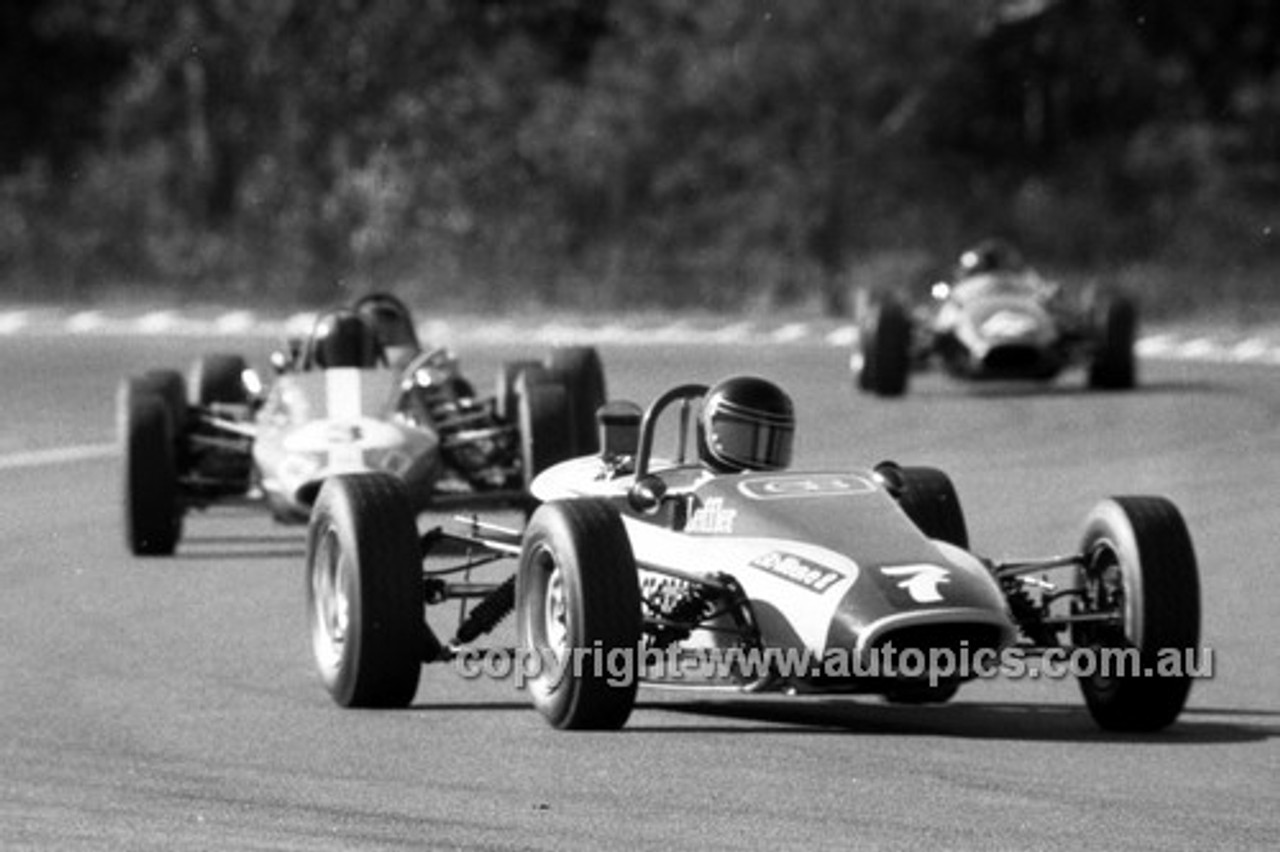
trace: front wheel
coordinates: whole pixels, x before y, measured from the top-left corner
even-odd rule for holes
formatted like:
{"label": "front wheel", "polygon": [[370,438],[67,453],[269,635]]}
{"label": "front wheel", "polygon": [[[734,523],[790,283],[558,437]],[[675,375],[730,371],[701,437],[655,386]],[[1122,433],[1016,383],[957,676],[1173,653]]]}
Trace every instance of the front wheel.
{"label": "front wheel", "polygon": [[118,397],[120,436],[124,459],[124,522],[126,543],[133,554],[143,556],[168,555],[173,553],[181,536],[183,511],[178,478],[177,448],[174,419],[169,403],[143,379],[131,379],[122,384]]}
{"label": "front wheel", "polygon": [[1106,671],[1079,680],[1090,714],[1101,728],[1116,731],[1157,731],[1172,723],[1184,707],[1191,683],[1188,663],[1199,641],[1200,605],[1198,571],[1192,540],[1179,511],[1170,501],[1157,497],[1119,497],[1101,502],[1087,517],[1081,550],[1086,562],[1078,575],[1079,598],[1072,614],[1090,616],[1096,620],[1078,622],[1073,629],[1073,644],[1098,651],[1096,663],[1135,664],[1140,671]]}
{"label": "front wheel", "polygon": [[902,396],[907,390],[910,368],[911,322],[906,310],[896,298],[883,293],[874,299],[865,322],[861,323],[857,353],[853,363],[859,389],[884,397]]}
{"label": "front wheel", "polygon": [[1088,382],[1091,388],[1103,390],[1126,390],[1135,387],[1137,380],[1137,369],[1135,351],[1135,342],[1137,330],[1137,307],[1129,298],[1115,297],[1106,301],[1100,312],[1097,331],[1097,347],[1089,367]]}
{"label": "front wheel", "polygon": [[624,725],[634,705],[638,682],[639,646],[641,635],[641,605],[634,556],[619,513],[606,502],[585,500],[554,501],[541,506],[533,515],[526,531],[517,576],[518,639],[529,661],[537,661],[537,674],[528,682],[534,705],[553,726],[562,729],[618,729]]}
{"label": "front wheel", "polygon": [[314,656],[323,682],[335,702],[344,707],[395,708],[408,706],[417,691],[426,639],[420,548],[408,494],[401,481],[385,473],[362,473],[336,476],[325,481],[313,508],[309,527],[306,563],[308,616]]}
{"label": "front wheel", "polygon": [[167,406],[171,419],[175,439],[179,439],[187,429],[189,418],[186,381],[178,371],[170,369],[154,369],[146,372],[132,383],[135,392],[148,392],[158,394]]}

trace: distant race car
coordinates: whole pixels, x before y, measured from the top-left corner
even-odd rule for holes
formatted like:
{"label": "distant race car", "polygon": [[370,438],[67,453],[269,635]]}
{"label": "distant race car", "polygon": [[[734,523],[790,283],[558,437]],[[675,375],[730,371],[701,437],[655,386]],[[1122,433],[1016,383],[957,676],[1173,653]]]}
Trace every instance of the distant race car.
{"label": "distant race car", "polygon": [[413,319],[403,303],[388,294],[375,294],[319,317],[309,340],[295,339],[271,356],[276,378],[266,390],[240,354],[213,354],[197,359],[186,378],[176,370],[155,370],[123,382],[118,400],[119,428],[125,457],[124,521],[127,546],[137,555],[160,555],[174,552],[188,511],[228,502],[263,502],[278,521],[304,523],[323,481],[338,472],[384,470],[401,481],[414,509],[529,504],[528,486],[535,473],[555,462],[597,449],[594,413],[605,398],[604,371],[597,352],[591,347],[555,347],[545,361],[512,361],[501,366],[494,396],[477,396],[449,348],[420,348]]}
{"label": "distant race car", "polygon": [[[1001,563],[969,552],[965,519],[950,478],[936,469],[883,463],[870,470],[788,471],[794,417],[783,390],[757,377],[737,377],[714,386],[682,385],[662,394],[643,413],[632,403],[612,402],[601,410],[602,450],[544,470],[531,487],[541,504],[521,532],[459,518],[459,531],[435,528],[419,536],[402,483],[377,473],[327,479],[312,514],[307,549],[308,608],[314,655],[323,681],[337,704],[352,707],[408,705],[415,697],[423,662],[467,662],[509,652],[512,671],[527,677],[533,704],[557,728],[619,728],[632,712],[638,679],[673,687],[727,687],[748,692],[868,693],[907,703],[947,701],[962,683],[988,673],[1018,675],[1025,654],[1042,663],[1085,653],[1119,652],[1146,667],[1198,645],[1199,605],[1197,562],[1190,537],[1177,507],[1159,497],[1120,497],[1102,501],[1089,513],[1078,550],[1066,555]],[[1104,729],[1151,731],[1172,724],[1185,704],[1191,678],[1166,669],[1162,678],[1139,669],[1080,668],[1079,682],[1092,717]],[[476,598],[451,639],[442,642],[424,618],[424,607]],[[485,649],[474,643],[515,609],[518,648]],[[506,558],[518,563],[502,582],[474,583],[469,570]],[[678,442],[673,461],[651,454],[660,418],[670,409],[661,431]],[[462,563],[427,571],[423,559],[465,552]]]}
{"label": "distant race car", "polygon": [[906,393],[910,374],[938,361],[949,374],[964,379],[1002,379],[1051,380],[1072,366],[1086,366],[1088,386],[1098,389],[1129,389],[1136,385],[1135,341],[1138,313],[1133,301],[1119,294],[1103,295],[1088,289],[1075,300],[1023,263],[1014,249],[998,241],[988,241],[964,253],[953,280],[933,285],[930,302],[910,310],[894,292],[873,293],[859,300],[858,335],[850,365],[861,390],[889,398]]}

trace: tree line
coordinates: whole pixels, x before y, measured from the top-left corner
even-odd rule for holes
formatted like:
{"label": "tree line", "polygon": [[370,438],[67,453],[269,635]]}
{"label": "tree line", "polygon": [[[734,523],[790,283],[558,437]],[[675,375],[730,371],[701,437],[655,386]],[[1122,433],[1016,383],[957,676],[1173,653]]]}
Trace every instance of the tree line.
{"label": "tree line", "polygon": [[1239,276],[1277,263],[1280,187],[1280,8],[1268,0],[344,0],[8,0],[0,36],[0,291],[18,297],[88,298],[127,285],[187,296],[322,301],[375,286],[450,305],[624,307],[651,305],[762,309],[799,303],[842,312],[850,283],[926,277],[968,242],[994,232],[1009,236],[1049,267],[1089,273],[1146,264],[1187,269],[1230,263]]}

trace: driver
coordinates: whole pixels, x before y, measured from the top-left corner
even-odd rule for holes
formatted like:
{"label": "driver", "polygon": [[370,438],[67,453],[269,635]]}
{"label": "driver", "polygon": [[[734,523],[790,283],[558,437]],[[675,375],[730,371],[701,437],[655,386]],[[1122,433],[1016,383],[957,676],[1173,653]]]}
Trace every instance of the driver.
{"label": "driver", "polygon": [[954,283],[947,292],[957,300],[963,301],[971,297],[994,292],[1011,292],[1026,293],[1047,301],[1057,294],[1056,286],[1042,278],[1024,259],[1020,251],[1008,241],[997,238],[987,238],[962,253],[957,263],[953,277]]}
{"label": "driver", "polygon": [[371,368],[376,367],[379,355],[377,339],[373,331],[360,315],[350,309],[340,309],[329,312],[318,319],[312,335],[310,353],[310,365],[323,369],[344,367]]}
{"label": "driver", "polygon": [[364,297],[356,303],[355,309],[374,331],[379,346],[389,366],[394,368],[402,365],[421,349],[413,320],[409,311],[402,301],[393,295],[385,293],[376,293]]}
{"label": "driver", "polygon": [[1026,264],[1020,252],[1010,242],[997,238],[990,238],[980,242],[963,252],[958,261],[954,277],[956,281],[975,276],[989,274],[1023,272],[1026,268]]}
{"label": "driver", "polygon": [[733,377],[720,382],[706,392],[698,423],[698,441],[701,460],[711,469],[721,473],[736,473],[745,471],[786,469],[791,461],[795,422],[793,403],[788,395],[775,384],[757,377]]}

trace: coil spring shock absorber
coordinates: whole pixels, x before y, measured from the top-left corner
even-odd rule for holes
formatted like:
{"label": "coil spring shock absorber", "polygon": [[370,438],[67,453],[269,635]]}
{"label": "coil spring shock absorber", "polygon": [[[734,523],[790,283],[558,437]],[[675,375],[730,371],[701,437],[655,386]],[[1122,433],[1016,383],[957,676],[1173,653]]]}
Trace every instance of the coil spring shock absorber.
{"label": "coil spring shock absorber", "polygon": [[1044,605],[1036,602],[1027,591],[1029,583],[1028,578],[1018,577],[1003,581],[1007,601],[1014,620],[1030,640],[1041,647],[1050,647],[1058,644],[1054,630],[1044,626],[1043,621],[1046,613]]}
{"label": "coil spring shock absorber", "polygon": [[464,644],[492,630],[514,609],[515,599],[515,587],[516,577],[512,576],[488,594],[471,611],[458,629],[453,644]]}

